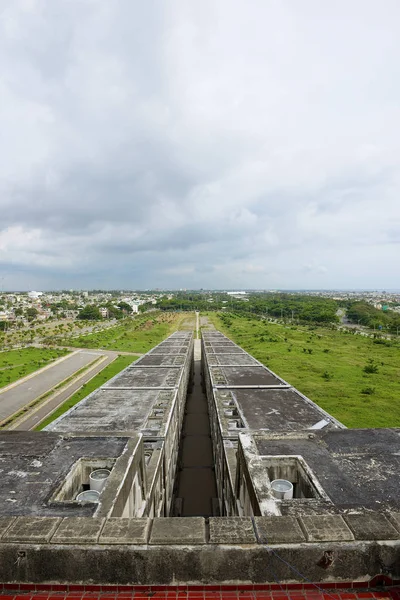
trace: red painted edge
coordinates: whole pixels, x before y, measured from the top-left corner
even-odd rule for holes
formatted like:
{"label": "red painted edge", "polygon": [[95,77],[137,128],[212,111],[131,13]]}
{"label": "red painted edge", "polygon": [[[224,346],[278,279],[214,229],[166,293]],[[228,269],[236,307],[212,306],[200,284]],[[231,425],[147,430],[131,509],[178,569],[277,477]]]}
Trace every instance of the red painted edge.
{"label": "red painted edge", "polygon": [[94,585],[15,583],[0,583],[0,600],[25,600],[29,597],[35,600],[58,600],[62,597],[69,600],[74,600],[88,599],[101,596],[102,600],[112,600],[116,597],[139,598],[172,598],[189,596],[194,599],[217,598],[223,597],[224,600],[264,598],[288,598],[292,600],[310,600],[319,596],[325,600],[360,600],[370,598],[391,598],[395,600],[400,600],[400,580],[394,580],[387,576],[379,575],[368,581],[342,582],[332,583],[256,584],[230,585],[181,585],[177,586],[159,585]]}

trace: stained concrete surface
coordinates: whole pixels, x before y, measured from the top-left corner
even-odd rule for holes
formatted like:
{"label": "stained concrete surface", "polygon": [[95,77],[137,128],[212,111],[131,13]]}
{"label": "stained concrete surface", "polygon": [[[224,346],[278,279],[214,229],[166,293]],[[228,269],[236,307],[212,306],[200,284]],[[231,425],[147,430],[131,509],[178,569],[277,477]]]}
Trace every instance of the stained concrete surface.
{"label": "stained concrete surface", "polygon": [[154,388],[159,387],[175,387],[181,374],[181,369],[176,367],[160,367],[156,369],[141,368],[139,366],[133,368],[129,368],[123,371],[109,382],[104,385],[104,389],[110,388],[127,387],[150,387]]}
{"label": "stained concrete surface", "polygon": [[[152,407],[159,402],[160,392],[156,390],[128,390],[108,389],[104,387],[93,393],[74,407],[62,418],[49,425],[47,429],[61,432],[88,431],[137,431],[144,427],[147,417]],[[163,390],[163,398],[169,392]],[[171,389],[171,400],[175,394]]]}
{"label": "stained concrete surface", "polygon": [[167,354],[157,354],[149,355],[149,354],[136,361],[135,366],[183,366],[185,358],[183,355]]}
{"label": "stained concrete surface", "polygon": [[124,452],[128,439],[119,437],[74,437],[66,438],[58,434],[47,432],[5,432],[0,432],[0,465],[1,475],[0,498],[0,516],[68,516],[91,516],[97,508],[95,504],[80,505],[76,503],[49,504],[49,501],[56,489],[65,478],[74,464],[83,457],[87,459],[103,457],[117,458]]}
{"label": "stained concrete surface", "polygon": [[[256,366],[259,364],[257,360],[245,353],[233,353],[231,354],[223,354],[212,357],[216,362],[214,363],[217,365],[251,365]],[[211,362],[209,358],[209,364],[215,364]]]}
{"label": "stained concrete surface", "polygon": [[241,544],[252,544],[256,543],[256,537],[252,521],[250,517],[217,517],[215,518],[210,518],[209,524],[210,532],[210,543],[221,544],[233,544],[238,543],[239,539]]}
{"label": "stained concrete surface", "polygon": [[249,428],[255,431],[262,430],[281,431],[292,431],[308,429],[327,416],[315,404],[305,402],[303,397],[294,389],[263,389],[257,390],[235,389],[230,392],[240,409]]}
{"label": "stained concrete surface", "polygon": [[206,536],[204,519],[196,517],[190,518],[155,518],[153,521],[153,526],[151,531],[150,544],[184,544],[188,545],[195,544],[202,544],[206,543]]}
{"label": "stained concrete surface", "polygon": [[[297,437],[293,435],[276,434],[254,437],[260,456],[301,456],[314,474],[336,509],[349,509],[398,510],[400,506],[399,484],[400,462],[400,429],[353,429],[333,430],[326,431],[316,431],[305,436],[300,433]],[[291,514],[301,509],[301,503],[294,501],[290,502],[286,501],[284,510],[290,506]]]}
{"label": "stained concrete surface", "polygon": [[226,381],[226,385],[277,385],[275,386],[283,385],[283,382],[264,367],[259,366],[241,365],[243,366],[231,367],[210,367],[210,372],[214,380],[214,374],[217,372],[222,372]]}

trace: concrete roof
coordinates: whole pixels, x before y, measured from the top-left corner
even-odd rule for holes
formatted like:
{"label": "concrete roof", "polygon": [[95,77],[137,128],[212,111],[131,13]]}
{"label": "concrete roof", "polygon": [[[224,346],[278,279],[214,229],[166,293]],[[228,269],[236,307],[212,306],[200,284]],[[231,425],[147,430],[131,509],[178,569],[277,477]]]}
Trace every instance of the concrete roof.
{"label": "concrete roof", "polygon": [[400,510],[400,429],[346,429],[342,430],[317,431],[307,434],[289,434],[255,435],[254,440],[259,457],[269,457],[300,456],[316,478],[332,505],[322,500],[313,500],[301,499],[286,501],[281,501],[283,514],[295,515],[333,512],[351,509]]}
{"label": "concrete roof", "polygon": [[208,362],[210,366],[217,365],[259,365],[260,363],[255,359],[249,355],[245,353],[239,353],[213,354],[212,353],[208,354]]}
{"label": "concrete roof", "polygon": [[30,516],[92,516],[98,505],[93,504],[63,503],[49,503],[51,497],[60,483],[64,480],[74,464],[81,458],[89,459],[110,458],[117,459],[124,451],[129,438],[97,436],[90,437],[68,436],[47,432],[25,432],[3,431],[0,435],[0,468],[1,474],[0,497],[0,516],[16,516],[21,515]]}
{"label": "concrete roof", "polygon": [[153,388],[162,387],[174,388],[178,383],[181,372],[181,368],[171,367],[160,367],[156,369],[141,368],[140,365],[132,367],[129,367],[103,386],[103,389],[123,387],[149,387]]}
{"label": "concrete roof", "polygon": [[[62,418],[49,425],[47,429],[61,432],[88,431],[110,431],[129,432],[153,429],[154,435],[157,430],[159,436],[165,411],[175,398],[176,392],[165,390],[160,391],[154,390],[126,390],[108,389],[103,387],[93,393],[85,400],[75,406]],[[156,415],[159,410],[163,410],[158,419],[148,422],[149,418]]]}
{"label": "concrete roof", "polygon": [[[220,333],[203,332],[204,361],[211,380],[223,437],[236,437],[240,431],[250,430],[255,431],[292,431],[310,429],[319,423],[328,428],[340,428],[344,426],[305,396],[242,349]],[[240,418],[239,427],[235,427],[234,418]]]}
{"label": "concrete roof", "polygon": [[217,385],[240,386],[244,385],[265,386],[269,386],[273,385],[278,386],[285,385],[285,383],[263,366],[255,366],[242,364],[240,365],[225,367],[220,366],[216,367],[210,367],[210,372],[213,384]]}
{"label": "concrete roof", "polygon": [[[192,332],[182,332],[184,335],[172,336],[111,379],[99,389],[93,392],[46,428],[46,430],[63,432],[86,431],[142,432],[144,435],[161,437],[165,435],[167,424],[177,396],[177,390],[184,372],[191,360]],[[164,352],[157,354],[152,352],[162,347]]]}
{"label": "concrete roof", "polygon": [[215,392],[216,400],[225,437],[238,432],[229,428],[229,420],[233,418],[228,414],[230,409],[229,402],[234,402],[243,421],[244,429],[248,429],[254,432],[266,430],[273,431],[296,431],[309,429],[324,418],[325,414],[313,403],[308,403],[294,388],[284,389],[235,389],[219,390]]}

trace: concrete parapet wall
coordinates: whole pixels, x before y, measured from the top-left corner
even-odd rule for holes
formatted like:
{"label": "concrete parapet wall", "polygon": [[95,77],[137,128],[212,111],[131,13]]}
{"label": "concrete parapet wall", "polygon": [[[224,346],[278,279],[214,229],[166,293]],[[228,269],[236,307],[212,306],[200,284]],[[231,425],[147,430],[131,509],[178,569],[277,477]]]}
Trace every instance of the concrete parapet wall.
{"label": "concrete parapet wall", "polygon": [[102,518],[54,518],[8,517],[0,518],[0,582],[157,584],[213,584],[294,582],[306,579],[316,582],[367,580],[382,572],[397,576],[400,562],[400,513],[366,513],[359,514],[310,516],[306,517],[220,517],[207,520],[200,517],[140,519]]}

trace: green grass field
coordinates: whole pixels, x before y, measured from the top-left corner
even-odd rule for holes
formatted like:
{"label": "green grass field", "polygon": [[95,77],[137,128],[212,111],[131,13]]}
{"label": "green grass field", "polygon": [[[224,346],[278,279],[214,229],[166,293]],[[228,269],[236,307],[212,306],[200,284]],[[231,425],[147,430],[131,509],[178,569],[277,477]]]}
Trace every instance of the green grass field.
{"label": "green grass field", "polygon": [[10,384],[20,379],[49,364],[58,358],[66,355],[69,351],[62,349],[50,349],[29,347],[10,351],[0,352],[0,388]]}
{"label": "green grass field", "polygon": [[98,374],[85,384],[65,402],[60,406],[35,429],[40,430],[47,426],[50,423],[63,414],[84,398],[93,391],[100,387],[110,379],[138,358],[131,356],[118,356],[115,360],[106,367]]}
{"label": "green grass field", "polygon": [[[95,333],[74,338],[65,338],[62,342],[63,344],[76,347],[97,348],[138,353],[145,353],[160,342],[177,329],[179,329],[179,325],[183,318],[182,314],[178,313],[165,313],[155,312],[138,316],[133,319],[126,319],[116,326],[101,332]],[[183,316],[187,319],[187,313]]]}
{"label": "green grass field", "polygon": [[[305,327],[269,323],[250,317],[235,316],[209,313],[208,318],[221,331],[272,370],[349,427],[400,427],[400,346],[398,342],[376,343],[373,339],[340,331],[321,328],[312,329]],[[365,373],[364,368],[371,363],[376,373]]]}

